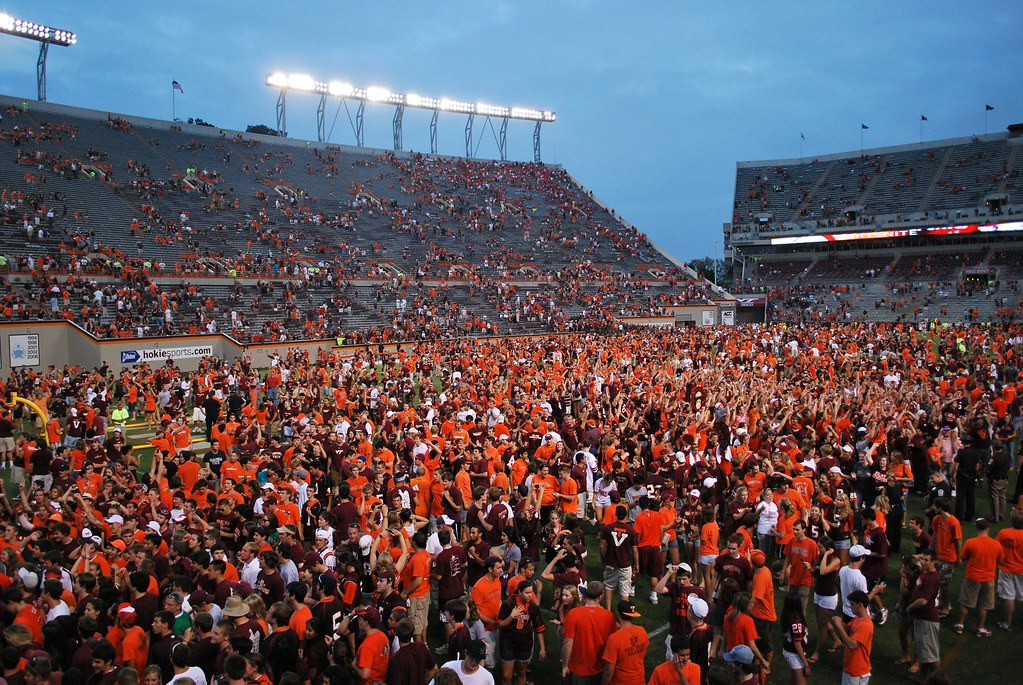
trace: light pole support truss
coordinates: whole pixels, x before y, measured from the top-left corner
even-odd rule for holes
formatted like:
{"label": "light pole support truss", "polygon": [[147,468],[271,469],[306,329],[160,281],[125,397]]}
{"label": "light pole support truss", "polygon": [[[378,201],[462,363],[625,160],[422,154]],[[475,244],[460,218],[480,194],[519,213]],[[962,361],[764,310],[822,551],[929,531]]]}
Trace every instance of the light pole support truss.
{"label": "light pole support truss", "polygon": [[402,121],[405,105],[398,103],[395,112],[393,119],[393,149],[396,151],[402,151]]}
{"label": "light pole support truss", "polygon": [[283,88],[280,91],[276,107],[277,131],[279,136],[283,137],[287,137],[286,122],[286,97],[287,89]]}
{"label": "light pole support truss", "polygon": [[465,130],[465,140],[466,158],[471,159],[473,158],[473,131],[474,113],[469,113],[467,119]]}
{"label": "light pole support truss", "polygon": [[360,100],[358,109],[356,115],[356,138],[358,147],[364,147],[364,129],[363,124],[364,120],[365,100]]}
{"label": "light pole support truss", "polygon": [[507,137],[508,117],[503,117],[499,132],[499,148],[501,161],[507,161]]}
{"label": "light pole support truss", "polygon": [[46,101],[46,62],[48,51],[49,42],[44,40],[40,42],[40,48],[37,60],[37,92],[39,101]]}
{"label": "light pole support truss", "polygon": [[440,110],[434,109],[432,115],[430,125],[430,138],[431,154],[436,155],[438,150],[437,137],[437,126],[439,111]]}
{"label": "light pole support truss", "polygon": [[541,162],[540,134],[542,121],[537,121],[535,125],[533,136],[534,160],[537,164]]}
{"label": "light pole support truss", "polygon": [[327,96],[326,94],[322,94],[319,101],[316,114],[317,132],[317,138],[318,142],[323,142],[325,139],[325,112]]}

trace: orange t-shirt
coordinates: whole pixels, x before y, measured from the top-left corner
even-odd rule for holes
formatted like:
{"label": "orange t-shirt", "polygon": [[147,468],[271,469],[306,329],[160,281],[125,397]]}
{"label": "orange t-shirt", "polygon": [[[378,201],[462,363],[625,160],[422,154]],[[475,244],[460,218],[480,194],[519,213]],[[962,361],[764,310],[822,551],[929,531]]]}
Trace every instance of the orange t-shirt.
{"label": "orange t-shirt", "polygon": [[386,679],[389,656],[389,640],[385,632],[378,630],[364,639],[357,651],[355,662],[356,667],[369,669],[369,679],[357,679],[360,684],[366,685]]}
{"label": "orange t-shirt", "polygon": [[946,519],[939,514],[933,517],[931,525],[935,540],[935,547],[938,559],[945,562],[954,563],[958,561],[958,552],[956,542],[962,538],[961,526],[959,522],[954,516],[950,516]]}
{"label": "orange t-shirt", "polygon": [[473,601],[476,605],[480,616],[492,622],[496,622],[500,609],[502,598],[502,588],[500,578],[490,580],[489,575],[485,575],[474,584],[471,595]]}
{"label": "orange t-shirt", "polygon": [[680,678],[674,663],[669,662],[658,665],[653,671],[647,685],[700,685],[701,681],[701,670],[700,666],[690,660],[684,667]]}
{"label": "orange t-shirt", "polygon": [[741,612],[734,620],[732,617],[732,611],[730,607],[724,621],[725,643],[725,649],[729,650],[738,645],[748,645],[758,637],[758,634],[754,622],[751,616]]}
{"label": "orange t-shirt", "polygon": [[700,549],[699,547],[700,556],[718,555],[720,551],[719,546],[720,531],[717,523],[713,521],[701,525],[700,534]]}
{"label": "orange t-shirt", "polygon": [[777,621],[774,598],[774,590],[772,574],[769,568],[765,566],[754,571],[752,583],[752,596],[751,615],[756,618],[772,622]]}
{"label": "orange t-shirt", "polygon": [[962,558],[966,563],[965,578],[974,582],[989,582],[995,579],[998,563],[1003,555],[1002,545],[996,540],[987,536],[981,536],[969,539],[963,545]]}
{"label": "orange t-shirt", "polygon": [[418,550],[410,559],[402,575],[406,588],[410,586],[414,579],[419,577],[424,579],[408,596],[411,598],[421,597],[430,593],[430,574],[431,558],[429,553],[424,550]]}
{"label": "orange t-shirt", "polygon": [[639,626],[633,625],[616,631],[609,636],[605,645],[603,653],[603,661],[616,665],[610,685],[632,685],[636,683],[642,683],[644,679],[644,665],[645,655],[650,642],[646,630]]}
{"label": "orange t-shirt", "polygon": [[572,673],[581,676],[591,676],[599,674],[603,671],[602,649],[610,635],[615,632],[617,626],[613,613],[601,606],[581,606],[570,610],[564,619],[563,632],[565,638],[574,640],[570,657],[569,668]]}
{"label": "orange t-shirt", "polygon": [[849,622],[847,631],[850,638],[858,643],[856,648],[851,649],[845,648],[843,658],[843,671],[854,677],[859,677],[871,672],[870,655],[874,630],[873,621],[868,617],[854,618]]}
{"label": "orange t-shirt", "polygon": [[995,539],[1001,544],[1003,555],[998,568],[1008,573],[1015,574],[1023,574],[1023,529],[1008,528],[1000,530]]}
{"label": "orange t-shirt", "polygon": [[652,510],[644,510],[635,518],[634,527],[638,536],[638,547],[654,547],[660,550],[661,540],[661,534],[660,529],[662,518],[660,514]]}

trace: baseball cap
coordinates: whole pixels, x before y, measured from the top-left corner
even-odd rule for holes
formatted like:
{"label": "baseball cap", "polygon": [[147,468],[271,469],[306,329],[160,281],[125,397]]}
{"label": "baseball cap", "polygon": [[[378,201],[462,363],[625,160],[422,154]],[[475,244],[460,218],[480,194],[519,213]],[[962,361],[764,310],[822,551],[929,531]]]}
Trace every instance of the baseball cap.
{"label": "baseball cap", "polygon": [[703,480],[703,486],[706,488],[710,488],[715,486],[718,481],[716,477],[709,476]]}
{"label": "baseball cap", "polygon": [[854,558],[858,558],[866,556],[870,554],[870,551],[865,547],[861,545],[853,545],[849,550],[850,557]]}
{"label": "baseball cap", "polygon": [[688,564],[683,562],[683,563],[678,564],[678,571],[681,572],[687,573],[691,575],[692,573],[692,567]]}
{"label": "baseball cap", "polygon": [[113,514],[106,518],[106,522],[112,524],[123,524],[125,519],[119,514]]}
{"label": "baseball cap", "polygon": [[694,489],[689,492],[689,496],[699,498],[701,495],[700,491],[696,489]]}
{"label": "baseball cap", "polygon": [[321,529],[318,529],[315,534],[316,539],[330,539],[331,535],[329,531]]}
{"label": "baseball cap", "polygon": [[471,640],[465,648],[465,655],[476,661],[483,661],[486,657],[486,644],[481,640]]}
{"label": "baseball cap", "polygon": [[387,570],[383,570],[376,573],[377,580],[387,580],[393,584],[396,581],[396,577],[393,571]]}
{"label": "baseball cap", "polygon": [[209,603],[213,601],[213,596],[211,595],[203,589],[199,589],[189,594],[189,604],[194,607]]}
{"label": "baseball cap", "polygon": [[294,535],[298,534],[294,526],[290,524],[276,528],[279,535],[285,535],[287,534]]}
{"label": "baseball cap", "polygon": [[621,616],[631,618],[638,618],[642,616],[638,611],[634,603],[626,600],[623,600],[618,603],[617,608],[618,614]]}
{"label": "baseball cap", "polygon": [[754,564],[758,564],[762,565],[766,563],[766,557],[765,553],[761,550],[754,550],[751,554],[751,560]]}
{"label": "baseball cap", "polygon": [[450,517],[442,513],[440,520],[443,524],[448,525],[454,525],[455,521]]}
{"label": "baseball cap", "polygon": [[690,613],[699,618],[705,618],[709,612],[709,605],[704,599],[695,594],[689,594],[687,598]]}
{"label": "baseball cap", "polygon": [[734,647],[723,655],[724,660],[728,662],[736,662],[749,665],[753,663],[754,659],[754,655],[752,651],[748,646],[741,644]]}

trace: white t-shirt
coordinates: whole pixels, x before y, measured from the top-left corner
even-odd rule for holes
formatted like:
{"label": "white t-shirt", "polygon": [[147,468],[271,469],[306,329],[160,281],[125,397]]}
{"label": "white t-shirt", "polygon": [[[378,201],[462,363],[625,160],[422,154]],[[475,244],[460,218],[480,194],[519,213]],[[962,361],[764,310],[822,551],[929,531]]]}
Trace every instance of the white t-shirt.
{"label": "white t-shirt", "polygon": [[175,682],[183,678],[190,678],[198,685],[208,685],[208,682],[202,669],[195,666],[191,666],[184,672],[177,675],[168,682],[167,685],[174,685]]}
{"label": "white t-shirt", "polygon": [[843,612],[847,617],[852,617],[853,613],[847,598],[850,593],[857,590],[867,593],[867,580],[860,570],[847,566],[843,566],[839,572],[839,578],[840,594]]}
{"label": "white t-shirt", "polygon": [[[445,662],[442,667],[454,670],[463,685],[494,685],[495,681],[492,675],[481,664],[475,672],[470,674],[463,672],[462,667],[463,660]],[[432,679],[430,685],[435,685]]]}

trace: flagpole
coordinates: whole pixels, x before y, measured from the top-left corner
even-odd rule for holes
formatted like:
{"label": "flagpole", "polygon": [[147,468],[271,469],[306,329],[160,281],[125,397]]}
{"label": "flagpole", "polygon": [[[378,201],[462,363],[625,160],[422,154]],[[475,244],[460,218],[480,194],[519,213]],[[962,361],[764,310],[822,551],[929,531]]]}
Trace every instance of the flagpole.
{"label": "flagpole", "polygon": [[985,135],[987,135],[988,131],[988,113],[989,111],[986,104],[985,107],[985,116],[984,114],[985,122]]}
{"label": "flagpole", "polygon": [[172,82],[172,122],[176,120],[176,94],[175,89]]}
{"label": "flagpole", "polygon": [[919,123],[920,131],[920,143],[922,146],[922,130],[924,121],[922,117]]}

